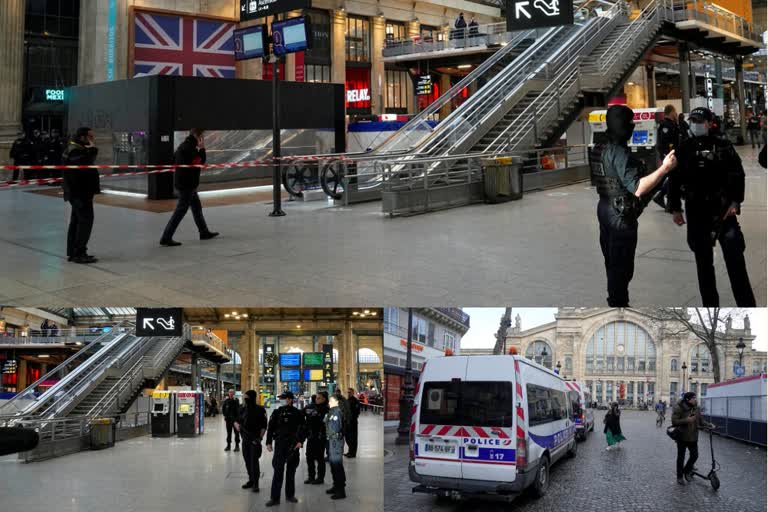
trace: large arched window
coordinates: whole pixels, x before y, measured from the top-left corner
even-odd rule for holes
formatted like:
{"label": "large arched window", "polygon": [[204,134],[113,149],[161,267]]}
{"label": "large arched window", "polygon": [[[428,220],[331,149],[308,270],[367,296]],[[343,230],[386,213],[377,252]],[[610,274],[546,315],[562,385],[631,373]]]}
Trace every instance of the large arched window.
{"label": "large arched window", "polygon": [[673,372],[677,372],[678,370],[678,360],[674,358],[670,360],[670,370]]}
{"label": "large arched window", "polygon": [[586,371],[598,373],[643,373],[656,371],[656,358],[655,345],[646,331],[636,324],[621,321],[610,323],[600,328],[588,341],[586,349]]}
{"label": "large arched window", "polygon": [[708,373],[712,371],[711,360],[711,354],[705,344],[699,344],[691,348],[690,355],[690,373]]}
{"label": "large arched window", "polygon": [[[537,340],[528,345],[526,350],[525,357],[534,361],[548,368],[552,369],[552,364],[553,352],[548,343],[542,340]],[[546,350],[546,355],[543,356],[544,350]]]}

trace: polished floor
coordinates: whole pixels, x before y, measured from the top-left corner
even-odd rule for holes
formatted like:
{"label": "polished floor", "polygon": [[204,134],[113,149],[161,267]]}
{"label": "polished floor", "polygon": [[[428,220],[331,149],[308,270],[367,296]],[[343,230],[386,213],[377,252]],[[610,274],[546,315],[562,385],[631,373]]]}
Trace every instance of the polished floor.
{"label": "polished floor", "polygon": [[[294,505],[283,500],[279,507],[267,509],[264,505],[269,498],[268,490],[272,477],[271,454],[265,450],[260,462],[262,474],[260,482],[261,493],[254,493],[240,488],[247,478],[241,453],[224,452],[225,431],[222,417],[206,418],[206,434],[196,438],[154,438],[147,436],[117,443],[114,448],[98,451],[88,451],[41,462],[22,464],[14,456],[0,457],[0,510],[32,512],[102,512],[106,511],[137,512],[181,511],[188,512],[235,512],[272,510],[288,512],[380,512],[383,508],[383,423],[379,415],[362,415],[359,426],[360,443],[357,458],[344,460],[347,477],[347,499],[333,501],[324,492],[330,486],[304,485],[306,465],[303,453],[296,477],[296,496],[299,502]],[[325,482],[330,482],[329,470]]]}
{"label": "polished floor", "polygon": [[[209,226],[223,234],[213,241],[200,242],[190,215],[184,220],[176,238],[185,244],[178,248],[159,248],[158,241],[169,214],[97,204],[96,223],[89,251],[101,258],[96,265],[81,266],[67,262],[64,253],[69,208],[61,199],[17,190],[0,191],[0,216],[6,220],[0,238],[0,303],[37,306],[107,304],[196,306],[230,304],[261,306],[348,306],[360,304],[425,304],[489,306],[501,304],[601,306],[605,304],[605,274],[598,242],[595,192],[585,183],[527,194],[521,201],[497,205],[479,205],[408,218],[391,219],[382,214],[380,202],[336,208],[323,201],[285,203],[286,218],[270,218],[270,203],[233,204],[205,209]],[[686,244],[685,229],[674,225],[670,216],[652,204],[642,216],[634,279],[629,290],[632,305],[700,305],[694,259]],[[747,170],[747,192],[740,221],[747,241],[746,259],[758,304],[766,306],[766,173],[756,162],[757,152],[745,146],[739,149]],[[720,252],[716,249],[716,266],[722,306],[735,305]]]}

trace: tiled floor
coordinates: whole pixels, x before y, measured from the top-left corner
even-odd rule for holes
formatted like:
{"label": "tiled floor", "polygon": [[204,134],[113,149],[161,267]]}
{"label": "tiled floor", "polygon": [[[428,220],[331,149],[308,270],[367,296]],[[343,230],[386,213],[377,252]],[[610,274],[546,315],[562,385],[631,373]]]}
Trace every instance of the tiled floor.
{"label": "tiled floor", "polygon": [[[296,477],[296,505],[283,501],[279,507],[268,509],[263,505],[269,498],[268,490],[272,477],[271,454],[265,450],[260,462],[262,474],[260,482],[261,492],[257,494],[239,488],[248,479],[241,453],[225,452],[223,417],[206,418],[206,434],[196,438],[154,438],[147,436],[117,443],[113,449],[82,452],[46,461],[27,464],[18,463],[15,456],[0,457],[0,509],[30,512],[103,512],[109,510],[129,512],[181,511],[192,512],[234,512],[271,510],[297,512],[381,512],[383,505],[383,424],[381,416],[362,415],[359,426],[360,444],[357,458],[344,460],[347,477],[347,500],[332,501],[324,492],[331,484],[324,486],[304,485],[306,464],[303,453]],[[325,481],[331,483],[329,470]]]}
{"label": "tiled floor", "polygon": [[[0,216],[7,221],[0,237],[0,302],[18,305],[165,305],[192,306],[238,304],[257,306],[347,306],[359,304],[426,304],[486,306],[504,304],[593,306],[605,304],[605,274],[598,242],[595,193],[586,183],[528,194],[522,201],[498,205],[480,205],[409,218],[390,219],[381,213],[381,203],[331,208],[325,203],[285,203],[286,218],[268,218],[271,206],[265,203],[237,204],[206,209],[209,226],[223,234],[216,240],[200,242],[190,215],[176,236],[185,245],[179,248],[160,248],[157,243],[169,214],[96,205],[96,224],[90,249],[101,261],[88,267],[68,263],[63,255],[69,208],[62,200],[16,190],[0,191]],[[670,216],[652,204],[642,216],[635,276],[630,289],[632,305],[699,305],[695,266],[685,240],[685,229],[674,226]],[[746,259],[759,305],[766,305],[766,172],[756,164],[756,152],[748,148],[738,148],[747,168],[747,196],[740,219],[747,241]],[[715,250],[722,305],[734,305],[719,249]]]}

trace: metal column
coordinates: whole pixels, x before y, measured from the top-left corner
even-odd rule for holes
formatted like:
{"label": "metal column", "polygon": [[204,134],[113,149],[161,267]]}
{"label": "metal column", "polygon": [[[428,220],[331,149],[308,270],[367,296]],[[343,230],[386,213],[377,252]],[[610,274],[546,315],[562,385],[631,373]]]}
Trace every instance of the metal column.
{"label": "metal column", "polygon": [[690,77],[689,79],[690,69],[689,52],[687,44],[681,42],[678,47],[680,67],[680,84],[682,104],[682,111],[687,114],[691,111],[690,102],[691,95],[690,84]]}
{"label": "metal column", "polygon": [[193,391],[199,389],[199,377],[198,358],[198,354],[193,354],[191,361],[191,384],[190,386]]}
{"label": "metal column", "polygon": [[739,115],[740,139],[737,144],[743,144],[747,136],[745,96],[743,65],[743,57],[738,56],[734,58],[735,70],[735,83]]}

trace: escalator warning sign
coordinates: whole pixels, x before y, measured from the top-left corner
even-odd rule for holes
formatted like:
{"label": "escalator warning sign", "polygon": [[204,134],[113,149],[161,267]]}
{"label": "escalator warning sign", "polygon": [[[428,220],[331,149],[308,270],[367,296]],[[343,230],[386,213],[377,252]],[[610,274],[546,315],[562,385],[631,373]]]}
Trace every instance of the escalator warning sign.
{"label": "escalator warning sign", "polygon": [[182,336],[183,332],[182,308],[136,308],[136,330],[135,334],[138,336],[162,336],[175,337]]}
{"label": "escalator warning sign", "polygon": [[506,0],[505,5],[507,24],[507,30],[511,31],[573,24],[574,18],[572,0]]}

